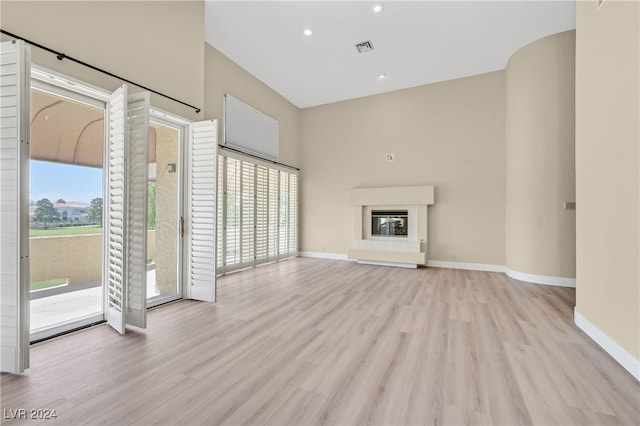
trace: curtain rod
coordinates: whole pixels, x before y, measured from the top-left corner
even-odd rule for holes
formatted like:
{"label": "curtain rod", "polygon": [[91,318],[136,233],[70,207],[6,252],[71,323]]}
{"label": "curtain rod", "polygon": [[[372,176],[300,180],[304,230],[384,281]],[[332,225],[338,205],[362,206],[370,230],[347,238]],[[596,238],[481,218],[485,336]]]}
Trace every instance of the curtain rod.
{"label": "curtain rod", "polygon": [[57,51],[45,46],[4,30],[0,28],[0,33],[1,33],[13,38],[22,40],[29,44],[56,55],[57,59],[61,61],[67,59],[71,61],[125,82],[136,86],[153,93],[193,109],[198,113],[202,110],[197,107],[184,102],[170,96],[129,80],[105,70]]}
{"label": "curtain rod", "polygon": [[252,154],[224,145],[218,144],[219,148],[224,149],[222,150],[227,150],[238,153],[242,155],[257,159],[266,162],[298,171],[300,171],[300,169],[296,167],[281,163]]}

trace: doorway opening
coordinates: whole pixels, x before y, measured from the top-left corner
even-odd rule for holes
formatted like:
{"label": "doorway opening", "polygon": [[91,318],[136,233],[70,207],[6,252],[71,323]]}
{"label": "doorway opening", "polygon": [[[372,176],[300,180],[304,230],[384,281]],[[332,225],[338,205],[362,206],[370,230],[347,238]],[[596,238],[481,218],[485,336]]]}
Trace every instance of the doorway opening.
{"label": "doorway opening", "polygon": [[181,262],[183,225],[181,191],[182,179],[181,154],[183,137],[185,132],[182,125],[163,119],[152,112],[152,119],[150,123],[148,190],[148,232],[147,245],[148,261],[147,288],[148,306],[153,306],[183,297]]}
{"label": "doorway opening", "polygon": [[103,256],[103,163],[105,134],[104,121],[106,104],[102,101],[34,81],[31,90],[30,226],[30,322],[31,340],[36,340],[96,322],[104,319],[102,278]]}

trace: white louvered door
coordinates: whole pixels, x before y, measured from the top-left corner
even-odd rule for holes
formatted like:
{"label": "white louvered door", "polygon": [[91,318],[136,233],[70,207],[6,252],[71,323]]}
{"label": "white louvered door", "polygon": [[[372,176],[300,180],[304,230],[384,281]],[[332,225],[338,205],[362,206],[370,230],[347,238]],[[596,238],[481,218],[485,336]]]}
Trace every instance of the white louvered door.
{"label": "white louvered door", "polygon": [[147,156],[149,117],[149,93],[145,92],[128,96],[127,86],[124,85],[113,93],[109,105],[109,128],[107,204],[107,258],[106,262],[107,322],[121,334],[125,334],[125,324],[146,328],[146,261],[147,221]]}
{"label": "white louvered door", "polygon": [[21,41],[0,42],[0,305],[1,309],[0,318],[0,369],[4,372],[21,373],[29,367],[29,203],[29,158],[30,128],[29,117],[30,63],[29,48]]}
{"label": "white louvered door", "polygon": [[123,85],[113,93],[109,103],[109,126],[107,188],[107,224],[106,289],[107,297],[106,316],[108,324],[121,334],[125,332],[126,251],[126,205],[127,201],[126,186],[126,150],[127,128],[127,86]]}
{"label": "white louvered door", "polygon": [[128,96],[127,131],[128,139],[126,143],[126,162],[127,168],[126,193],[127,197],[126,206],[126,287],[125,310],[125,323],[131,325],[142,328],[146,328],[147,297],[147,220],[148,192],[148,165],[149,123],[149,92],[142,92]]}
{"label": "white louvered door", "polygon": [[193,299],[214,302],[216,298],[216,190],[217,148],[217,120],[193,123],[189,125],[188,160],[188,198],[186,234],[187,238],[187,297]]}

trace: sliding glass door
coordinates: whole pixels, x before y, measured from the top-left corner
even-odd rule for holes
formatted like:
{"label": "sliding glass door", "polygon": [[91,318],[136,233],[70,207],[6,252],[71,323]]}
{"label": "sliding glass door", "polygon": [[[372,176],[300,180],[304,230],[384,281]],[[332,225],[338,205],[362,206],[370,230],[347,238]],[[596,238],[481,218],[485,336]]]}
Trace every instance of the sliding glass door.
{"label": "sliding glass door", "polygon": [[218,211],[218,271],[224,272],[296,255],[297,251],[298,207],[298,181],[297,170],[277,167],[268,163],[238,154],[223,153],[218,156],[218,192],[219,196]]}
{"label": "sliding glass door", "polygon": [[105,145],[104,121],[106,110],[104,101],[33,79],[31,90],[30,120],[31,124],[30,193],[30,321],[31,339],[36,340],[88,324],[103,320],[103,289],[102,285],[103,257],[103,161]]}

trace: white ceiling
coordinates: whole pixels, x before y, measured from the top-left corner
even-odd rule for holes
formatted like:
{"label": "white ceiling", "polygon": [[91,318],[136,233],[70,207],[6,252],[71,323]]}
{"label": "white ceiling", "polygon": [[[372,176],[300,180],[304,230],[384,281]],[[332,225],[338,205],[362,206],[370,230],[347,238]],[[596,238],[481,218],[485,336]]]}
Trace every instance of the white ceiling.
{"label": "white ceiling", "polygon": [[[504,69],[510,56],[524,45],[545,36],[575,28],[575,5],[574,1],[360,1],[298,1],[278,2],[212,1],[205,2],[205,39],[211,45],[300,108],[313,106]],[[355,44],[371,39],[375,50],[358,54]],[[383,4],[383,11],[378,14],[372,12],[374,4]],[[314,32],[310,38],[301,33],[306,27]],[[385,79],[378,79],[379,74],[387,74]]]}

